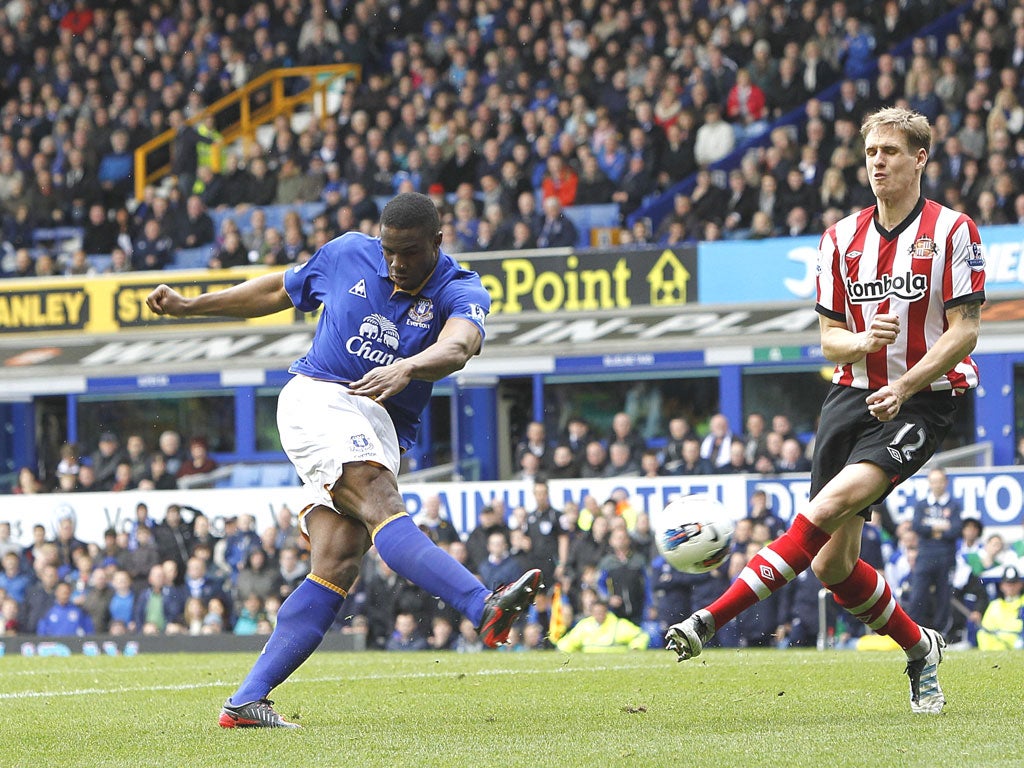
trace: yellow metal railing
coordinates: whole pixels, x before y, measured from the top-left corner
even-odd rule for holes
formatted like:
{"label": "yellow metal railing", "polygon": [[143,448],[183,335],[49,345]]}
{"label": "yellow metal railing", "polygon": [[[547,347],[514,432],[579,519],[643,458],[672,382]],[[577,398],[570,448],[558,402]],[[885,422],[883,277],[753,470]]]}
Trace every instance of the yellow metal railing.
{"label": "yellow metal railing", "polygon": [[[235,107],[239,109],[239,121],[221,130],[222,139],[211,148],[215,171],[218,165],[222,147],[239,139],[254,140],[257,127],[270,122],[281,114],[289,116],[301,105],[312,104],[324,121],[328,116],[327,98],[329,90],[340,80],[361,77],[361,68],[355,64],[342,64],[304,67],[280,68],[268,71],[208,107],[187,121],[191,125],[196,125],[211,114],[216,114]],[[135,199],[142,200],[146,186],[166,176],[170,171],[170,166],[147,170],[147,161],[151,153],[166,146],[174,140],[176,131],[170,128],[142,145],[134,153]],[[310,85],[299,93],[285,96],[286,81],[296,78],[307,78]],[[252,95],[268,90],[270,94],[269,102],[253,108]]]}

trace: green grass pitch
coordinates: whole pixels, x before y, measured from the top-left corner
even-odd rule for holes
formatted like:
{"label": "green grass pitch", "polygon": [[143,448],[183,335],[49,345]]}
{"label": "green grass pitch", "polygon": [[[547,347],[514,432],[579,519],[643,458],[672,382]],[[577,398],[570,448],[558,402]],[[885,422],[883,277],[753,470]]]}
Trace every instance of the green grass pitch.
{"label": "green grass pitch", "polygon": [[949,704],[941,716],[911,715],[901,654],[889,652],[742,651],[714,650],[681,665],[667,652],[567,656],[557,652],[458,654],[317,653],[272,695],[280,712],[304,725],[303,730],[221,730],[216,723],[220,705],[249,668],[253,654],[142,655],[132,658],[0,658],[0,766],[43,768],[47,766],[271,766],[275,768],[325,766],[473,766],[656,766],[828,768],[847,766],[1020,766],[1023,760],[1024,653],[949,652],[939,674]]}

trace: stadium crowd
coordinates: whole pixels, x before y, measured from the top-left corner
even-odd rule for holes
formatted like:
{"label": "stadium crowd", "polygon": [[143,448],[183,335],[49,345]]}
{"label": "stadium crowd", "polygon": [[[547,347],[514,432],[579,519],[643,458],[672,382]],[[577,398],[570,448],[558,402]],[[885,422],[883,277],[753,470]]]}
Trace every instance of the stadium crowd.
{"label": "stadium crowd", "polygon": [[[927,115],[936,128],[924,192],[986,224],[1024,221],[1024,101],[1019,73],[1024,62],[1024,7],[1019,1],[963,3],[958,23],[942,36],[920,35],[923,23],[956,3],[843,0],[667,0],[650,4],[611,0],[496,0],[255,2],[141,0],[125,3],[9,0],[0,14],[0,204],[7,275],[90,274],[99,254],[107,272],[165,268],[178,250],[213,244],[212,267],[299,262],[339,232],[376,227],[378,199],[409,188],[433,195],[443,212],[447,247],[451,252],[574,245],[578,235],[565,207],[617,203],[623,242],[679,243],[815,233],[847,212],[868,203],[857,130],[863,113],[881,104],[903,103]],[[345,86],[337,116],[296,131],[286,117],[278,118],[267,146],[251,142],[215,162],[220,126],[212,116],[189,125],[212,102],[275,66],[359,63],[363,76]],[[133,199],[133,150],[169,128],[176,132],[174,142],[150,160],[153,168],[170,164],[173,176]],[[653,222],[643,215],[646,203],[687,179],[695,185],[674,197],[671,214]],[[318,203],[311,222],[295,214],[279,225],[266,225],[266,211],[298,202]],[[726,170],[715,166],[746,139],[768,137]],[[52,239],[67,226],[83,233],[64,254]],[[788,127],[771,127],[794,109],[802,118]],[[215,231],[210,209],[226,213]],[[838,84],[835,97],[817,98]]]}
{"label": "stadium crowd", "polygon": [[[508,509],[499,496],[478,511],[478,524],[463,535],[449,521],[438,495],[426,496],[416,524],[492,589],[531,567],[541,568],[548,588],[511,636],[511,648],[598,651],[658,647],[667,625],[722,593],[756,551],[782,533],[786,524],[772,513],[765,491],[754,491],[747,515],[736,523],[730,558],[720,569],[705,575],[684,574],[670,567],[657,551],[649,518],[621,488],[606,500],[587,495],[580,505],[568,500],[556,508],[547,478],[639,476],[640,466],[625,474],[560,474],[558,451],[564,447],[584,465],[595,443],[627,448],[630,440],[646,445],[623,412],[613,420],[613,433],[602,440],[587,439],[578,419],[558,443],[549,442],[533,423],[517,451],[536,460],[538,471],[515,482],[529,481],[533,502]],[[11,524],[0,521],[0,635],[270,634],[281,602],[308,574],[308,548],[287,505],[278,509],[274,525],[259,531],[251,514],[225,518],[176,503],[168,506],[159,524],[141,501],[127,525],[106,531],[102,542],[83,542],[75,536],[76,516],[70,507],[56,510],[53,531],[40,522],[33,529],[33,543],[23,548],[11,540]],[[1020,568],[1024,568],[1024,541],[985,532],[979,519],[962,517],[960,503],[951,497],[945,472],[935,469],[929,475],[930,492],[909,518],[895,523],[881,506],[863,530],[863,559],[883,572],[914,619],[940,627],[949,639],[966,647],[1023,647]],[[483,649],[473,626],[450,607],[392,572],[370,549],[359,580],[339,614],[333,631],[363,635],[367,647],[394,650],[449,649],[467,652]],[[809,571],[717,633],[716,642],[729,647],[812,647],[819,642],[821,585]],[[753,414],[743,435],[710,431],[701,441],[686,433],[657,451],[644,449],[643,457],[656,456],[676,474],[736,472],[735,462],[749,451],[757,462],[766,459],[769,436],[787,428],[785,416],[766,420]],[[823,636],[836,647],[870,647],[881,640],[828,601]],[[572,452],[571,434],[577,435],[578,455]],[[688,465],[685,445],[697,452]],[[805,471],[802,465],[773,472]],[[799,437],[779,435],[782,445]]]}

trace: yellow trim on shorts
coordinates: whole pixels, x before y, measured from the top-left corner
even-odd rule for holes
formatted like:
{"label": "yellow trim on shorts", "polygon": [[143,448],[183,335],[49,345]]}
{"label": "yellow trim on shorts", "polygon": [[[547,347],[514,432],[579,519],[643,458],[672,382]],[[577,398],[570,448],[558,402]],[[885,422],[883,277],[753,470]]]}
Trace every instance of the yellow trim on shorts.
{"label": "yellow trim on shorts", "polygon": [[375,541],[375,537],[381,529],[393,521],[399,518],[409,516],[405,511],[391,516],[385,520],[374,529],[371,534],[371,541]]}
{"label": "yellow trim on shorts", "polygon": [[311,573],[306,576],[306,579],[318,584],[338,594],[343,597],[347,597],[349,592],[314,574]]}

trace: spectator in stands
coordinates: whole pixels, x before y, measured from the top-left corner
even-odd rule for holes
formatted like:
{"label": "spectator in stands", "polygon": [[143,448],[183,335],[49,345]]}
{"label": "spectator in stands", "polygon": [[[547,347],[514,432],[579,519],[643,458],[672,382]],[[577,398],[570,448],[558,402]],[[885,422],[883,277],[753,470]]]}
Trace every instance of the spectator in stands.
{"label": "spectator in stands", "polygon": [[394,628],[385,645],[385,650],[392,651],[412,651],[425,650],[429,647],[427,641],[421,634],[418,627],[417,617],[411,612],[402,612],[395,617]]}
{"label": "spectator in stands", "polygon": [[646,650],[650,644],[650,636],[637,625],[626,618],[618,616],[609,609],[609,602],[602,598],[597,598],[590,603],[590,615],[580,619],[557,643],[557,649],[565,653],[580,652],[587,653],[610,652],[622,652],[632,650]]}
{"label": "spectator in stands", "polygon": [[735,134],[732,127],[722,119],[721,108],[719,104],[711,102],[704,109],[703,115],[704,119],[702,124],[697,130],[695,135],[694,156],[698,166],[702,168],[706,168],[727,156],[733,149],[735,145]]}
{"label": "spectator in stands", "polygon": [[47,490],[32,468],[26,466],[20,468],[18,474],[16,483],[11,488],[11,493],[16,494],[34,494],[43,493]]}
{"label": "spectator in stands", "polygon": [[116,466],[125,459],[125,455],[120,446],[120,442],[116,434],[109,430],[101,433],[97,445],[97,449],[91,454],[91,465],[95,475],[96,484],[101,487],[108,487],[112,485]]}
{"label": "spectator in stands", "polygon": [[576,202],[579,177],[575,170],[567,164],[562,156],[558,154],[552,154],[546,159],[546,170],[541,185],[541,190],[543,198],[556,197],[563,207],[573,206]]}
{"label": "spectator in stands", "polygon": [[612,525],[609,535],[609,551],[598,564],[599,575],[598,580],[599,589],[607,598],[609,606],[618,616],[629,620],[638,625],[644,621],[645,609],[649,601],[649,589],[646,558],[634,551],[632,541],[624,524]]}
{"label": "spectator in stands", "polygon": [[171,236],[163,230],[160,222],[152,217],[145,222],[141,236],[134,241],[132,256],[132,269],[136,271],[150,271],[163,270],[171,261],[174,248],[174,242]]}
{"label": "spectator in stands", "polygon": [[1016,565],[1009,565],[1004,568],[998,585],[999,595],[995,600],[991,601],[984,612],[977,638],[979,650],[1000,650],[1021,649],[1024,645],[1024,585],[1021,579],[1020,572]]}
{"label": "spectator in stands", "polygon": [[588,478],[603,477],[607,464],[607,451],[603,443],[599,440],[594,439],[588,442],[585,447],[583,459],[580,470],[580,478]]}
{"label": "spectator in stands", "polygon": [[508,538],[504,532],[498,530],[489,534],[487,540],[487,556],[477,564],[477,572],[483,584],[492,590],[496,589],[500,586],[515,580],[522,571],[522,566],[516,558],[511,554]]}
{"label": "spectator in stands", "polygon": [[[593,152],[587,151],[582,155],[581,168],[577,181],[575,204],[580,205],[588,205],[603,204],[611,202],[615,187],[599,166],[597,159]],[[679,179],[686,174],[679,174],[674,178]]]}
{"label": "spectator in stands", "polygon": [[175,476],[188,456],[182,446],[180,434],[174,430],[165,430],[158,436],[158,450],[163,456],[165,460],[167,472]]}
{"label": "spectator in stands", "polygon": [[202,436],[195,436],[189,442],[189,449],[188,460],[183,463],[176,474],[179,479],[186,476],[200,474],[207,474],[215,470],[220,464],[210,455],[207,439]]}
{"label": "spectator in stands", "polygon": [[215,230],[213,221],[207,212],[202,197],[192,194],[187,197],[185,214],[172,234],[175,244],[182,248],[194,248],[214,242],[215,238]]}
{"label": "spectator in stands", "polygon": [[197,556],[190,556],[187,561],[184,571],[183,588],[188,598],[200,600],[204,606],[208,604],[210,600],[216,598],[227,601],[222,585],[218,579],[209,574],[207,561]]}
{"label": "spectator in stands", "polygon": [[240,232],[230,229],[225,235],[221,244],[215,251],[208,264],[210,269],[225,269],[249,265],[249,254],[241,240]]}
{"label": "spectator in stands", "polygon": [[[97,178],[104,195],[104,203],[109,207],[122,205],[132,193],[133,165],[134,161],[127,132],[118,128],[111,133],[109,147],[100,159]],[[105,114],[101,109],[97,114]]]}
{"label": "spectator in stands", "polygon": [[133,620],[138,630],[147,635],[181,632],[185,632],[184,621],[184,608],[186,597],[184,590],[168,583],[164,568],[159,563],[151,567],[148,576],[148,586],[139,593],[135,602]]}
{"label": "spectator in stands", "polygon": [[248,596],[254,594],[262,600],[272,595],[280,594],[281,580],[278,568],[269,563],[266,552],[259,546],[254,546],[249,550],[243,566],[239,568],[237,576],[235,593],[239,602]]}
{"label": "spectator in stands", "polygon": [[0,562],[1,569],[0,574],[0,589],[8,596],[20,604],[24,601],[27,590],[32,583],[32,575],[22,570],[21,559],[16,551],[11,550],[4,553]]}
{"label": "spectator in stands", "polygon": [[138,482],[138,488],[144,490],[169,490],[177,488],[177,478],[167,471],[167,463],[163,454],[158,451],[149,456],[147,471]]}
{"label": "spectator in stands", "polygon": [[244,514],[236,518],[229,518],[225,520],[225,533],[223,541],[223,564],[230,572],[233,578],[247,558],[249,551],[260,545],[260,538],[254,530],[255,520],[252,515]]}
{"label": "spectator in stands", "polygon": [[126,250],[119,246],[115,246],[110,253],[111,258],[110,262],[103,270],[103,274],[116,274],[125,273],[131,271],[132,267]]}
{"label": "spectator in stands", "polygon": [[470,533],[466,541],[467,552],[470,570],[477,572],[478,565],[488,556],[488,543],[490,535],[497,532],[503,534],[508,538],[509,530],[503,518],[501,510],[491,503],[480,508],[478,524]]}
{"label": "spectator in stands", "polygon": [[58,582],[54,590],[54,602],[38,621],[35,628],[35,633],[40,636],[49,637],[74,636],[82,636],[88,634],[93,634],[94,630],[92,619],[86,611],[71,603],[72,586],[65,582]]}
{"label": "spectator in stands", "polygon": [[173,560],[177,564],[179,573],[184,573],[186,564],[189,559],[192,548],[192,533],[191,526],[183,520],[181,506],[175,503],[167,506],[164,520],[153,528],[155,541],[161,561]]}
{"label": "spectator in stands", "polygon": [[550,446],[547,440],[545,425],[537,420],[527,423],[524,438],[515,446],[514,459],[518,466],[524,453],[532,453],[537,457],[542,468],[550,463]]}
{"label": "spectator in stands", "polygon": [[54,603],[56,587],[60,582],[57,566],[53,564],[39,563],[35,570],[37,581],[27,588],[19,613],[19,622],[22,628],[27,631],[34,631]]}
{"label": "spectator in stands", "polygon": [[538,224],[537,239],[537,247],[546,248],[562,248],[576,246],[578,235],[576,227],[563,210],[561,202],[555,197],[546,197],[543,202],[543,215]]}
{"label": "spectator in stands", "polygon": [[280,582],[279,592],[281,597],[286,598],[305,578],[309,571],[309,564],[299,557],[299,550],[293,546],[284,546],[279,553],[279,563],[278,567]]}
{"label": "spectator in stands", "polygon": [[90,618],[95,632],[99,634],[105,634],[109,631],[110,618],[109,605],[114,592],[107,569],[99,567],[91,572],[85,592],[80,598],[80,605]]}
{"label": "spectator in stands", "polygon": [[435,493],[429,493],[424,496],[422,510],[413,519],[417,526],[426,533],[438,545],[445,546],[460,539],[458,532],[448,519],[441,514],[441,496]]}
{"label": "spectator in stands", "polygon": [[634,458],[632,451],[627,443],[619,441],[615,441],[608,446],[608,460],[603,473],[603,477],[635,477],[640,476],[640,464],[638,459]]}
{"label": "spectator in stands", "polygon": [[97,269],[89,260],[85,250],[80,248],[73,251],[64,268],[63,274],[69,276],[87,276],[97,274]]}
{"label": "spectator in stands", "polygon": [[17,249],[28,249],[34,245],[34,231],[36,224],[27,203],[20,203],[9,213],[4,213],[2,220],[2,240],[12,248]]}
{"label": "spectator in stands", "polygon": [[729,446],[729,450],[728,461],[723,465],[717,467],[713,470],[717,474],[744,474],[753,471],[753,466],[747,462],[745,451],[746,446],[741,440],[733,440]]}
{"label": "spectator in stands", "polygon": [[99,484],[96,478],[94,467],[90,458],[83,461],[75,480],[73,491],[78,493],[103,491],[107,489]]}
{"label": "spectator in stands", "polygon": [[799,441],[794,438],[785,438],[782,443],[780,457],[775,463],[775,470],[778,472],[805,472],[810,471],[810,462],[804,455],[803,448]]}
{"label": "spectator in stands", "polygon": [[30,252],[27,248],[21,248],[15,252],[14,270],[5,276],[20,278],[36,276],[36,269],[35,260]]}

